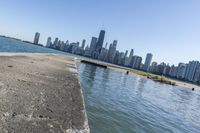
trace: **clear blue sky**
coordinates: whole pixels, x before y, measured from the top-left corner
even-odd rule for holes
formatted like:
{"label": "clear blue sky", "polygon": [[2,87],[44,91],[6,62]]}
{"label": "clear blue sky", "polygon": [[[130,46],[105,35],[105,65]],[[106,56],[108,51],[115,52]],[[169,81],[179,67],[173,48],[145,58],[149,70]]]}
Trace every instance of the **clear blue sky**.
{"label": "clear blue sky", "polygon": [[106,42],[112,42],[112,40],[117,39],[119,43],[117,48],[121,51],[132,48],[135,50],[135,54],[145,57],[146,53],[150,52],[154,55],[153,59],[154,61],[170,63],[187,62],[190,60],[200,60],[200,0],[0,0],[0,34],[16,37],[27,40],[32,41],[35,32],[37,31],[41,33],[40,43],[46,43],[47,36],[58,37],[63,40],[76,41],[82,41],[82,39],[86,39],[89,45],[92,36],[98,36],[100,29],[106,29]]}

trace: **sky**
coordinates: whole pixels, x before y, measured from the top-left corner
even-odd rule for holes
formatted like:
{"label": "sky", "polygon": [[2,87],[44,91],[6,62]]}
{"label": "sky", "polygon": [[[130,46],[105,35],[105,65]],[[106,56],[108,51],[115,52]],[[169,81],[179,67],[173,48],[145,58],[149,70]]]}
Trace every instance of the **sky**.
{"label": "sky", "polygon": [[46,44],[47,37],[51,36],[53,38],[58,37],[64,41],[68,40],[72,42],[82,41],[82,39],[86,39],[86,44],[90,45],[91,37],[95,35],[97,38],[101,29],[106,30],[105,42],[112,43],[113,40],[118,40],[118,50],[122,51],[134,49],[136,55],[142,56],[144,60],[147,53],[153,53],[153,61],[157,61],[159,63],[164,62],[177,65],[180,61],[186,63],[191,60],[200,60],[200,0],[0,0],[0,34],[18,38],[29,41],[33,41],[35,32],[40,32],[40,43]]}

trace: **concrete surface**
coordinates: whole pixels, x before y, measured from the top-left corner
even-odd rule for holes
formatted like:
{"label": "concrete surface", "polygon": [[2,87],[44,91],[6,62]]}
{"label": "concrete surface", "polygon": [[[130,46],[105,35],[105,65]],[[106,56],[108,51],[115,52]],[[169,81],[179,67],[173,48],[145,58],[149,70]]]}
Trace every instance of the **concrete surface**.
{"label": "concrete surface", "polygon": [[79,81],[77,77],[77,72],[74,58],[60,55],[31,54],[13,55],[7,56],[9,55],[0,56],[0,133],[89,133],[89,129],[82,92]]}

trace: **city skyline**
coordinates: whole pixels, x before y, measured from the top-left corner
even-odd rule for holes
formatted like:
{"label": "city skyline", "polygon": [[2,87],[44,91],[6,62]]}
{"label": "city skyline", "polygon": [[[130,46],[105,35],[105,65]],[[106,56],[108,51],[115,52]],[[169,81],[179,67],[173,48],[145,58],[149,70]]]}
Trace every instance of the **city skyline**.
{"label": "city skyline", "polygon": [[[129,55],[128,54],[128,50],[124,51],[121,51],[117,50],[118,42],[117,40],[113,40],[113,42],[109,44],[109,48],[107,48],[108,44],[107,42],[104,47],[103,45],[106,32],[105,30],[101,30],[97,39],[95,36],[91,37],[91,43],[85,47],[85,43],[86,41],[84,38],[81,45],[80,46],[80,42],[71,42],[67,41],[65,42],[56,37],[54,41],[51,41],[51,37],[48,37],[46,44],[46,47],[58,50],[76,55],[82,56],[102,61],[125,67],[142,71],[168,77],[177,79],[179,80],[191,82],[196,84],[200,84],[200,62],[192,60],[187,63],[183,63],[181,62],[177,65],[168,65],[170,64],[164,62],[160,63],[158,63],[155,61],[152,62],[153,57],[153,53],[147,53],[144,62],[142,57],[135,54],[134,53],[134,49],[131,49]],[[38,35],[41,35],[37,32],[36,31],[33,44],[38,45]],[[37,40],[36,42],[34,41]]]}
{"label": "city skyline", "polygon": [[146,53],[154,53],[154,60],[160,63],[163,62],[178,65],[179,62],[187,62],[191,60],[200,60],[199,47],[200,41],[199,37],[200,33],[200,15],[198,14],[200,2],[195,0],[187,1],[185,0],[181,1],[175,0],[177,1],[168,0],[170,1],[161,2],[157,0],[140,2],[127,0],[126,2],[122,1],[94,1],[88,0],[83,2],[78,0],[72,1],[41,1],[27,1],[23,0],[13,1],[11,5],[9,1],[1,1],[2,9],[0,13],[2,20],[0,27],[0,34],[6,35],[30,41],[32,41],[32,37],[36,31],[40,32],[41,34],[39,43],[46,44],[46,38],[51,36],[53,40],[55,36],[62,40],[77,41],[81,42],[83,39],[87,40],[86,43],[88,46],[91,35],[98,34],[98,29],[103,29],[107,31],[107,37],[105,37],[105,42],[112,42],[112,40],[118,40],[119,45],[118,50],[123,51],[134,48],[135,49],[134,53],[141,56],[144,60]]}

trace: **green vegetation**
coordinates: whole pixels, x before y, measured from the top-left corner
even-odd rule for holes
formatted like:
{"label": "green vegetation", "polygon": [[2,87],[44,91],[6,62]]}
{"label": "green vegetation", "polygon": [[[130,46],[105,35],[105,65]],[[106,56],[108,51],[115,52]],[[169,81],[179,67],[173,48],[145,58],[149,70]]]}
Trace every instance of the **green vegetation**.
{"label": "green vegetation", "polygon": [[167,78],[163,76],[153,74],[144,72],[142,71],[137,70],[133,69],[131,70],[129,70],[129,71],[138,75],[146,77],[155,81],[158,82],[166,84],[173,85],[173,86],[176,85],[176,82],[174,82]]}

